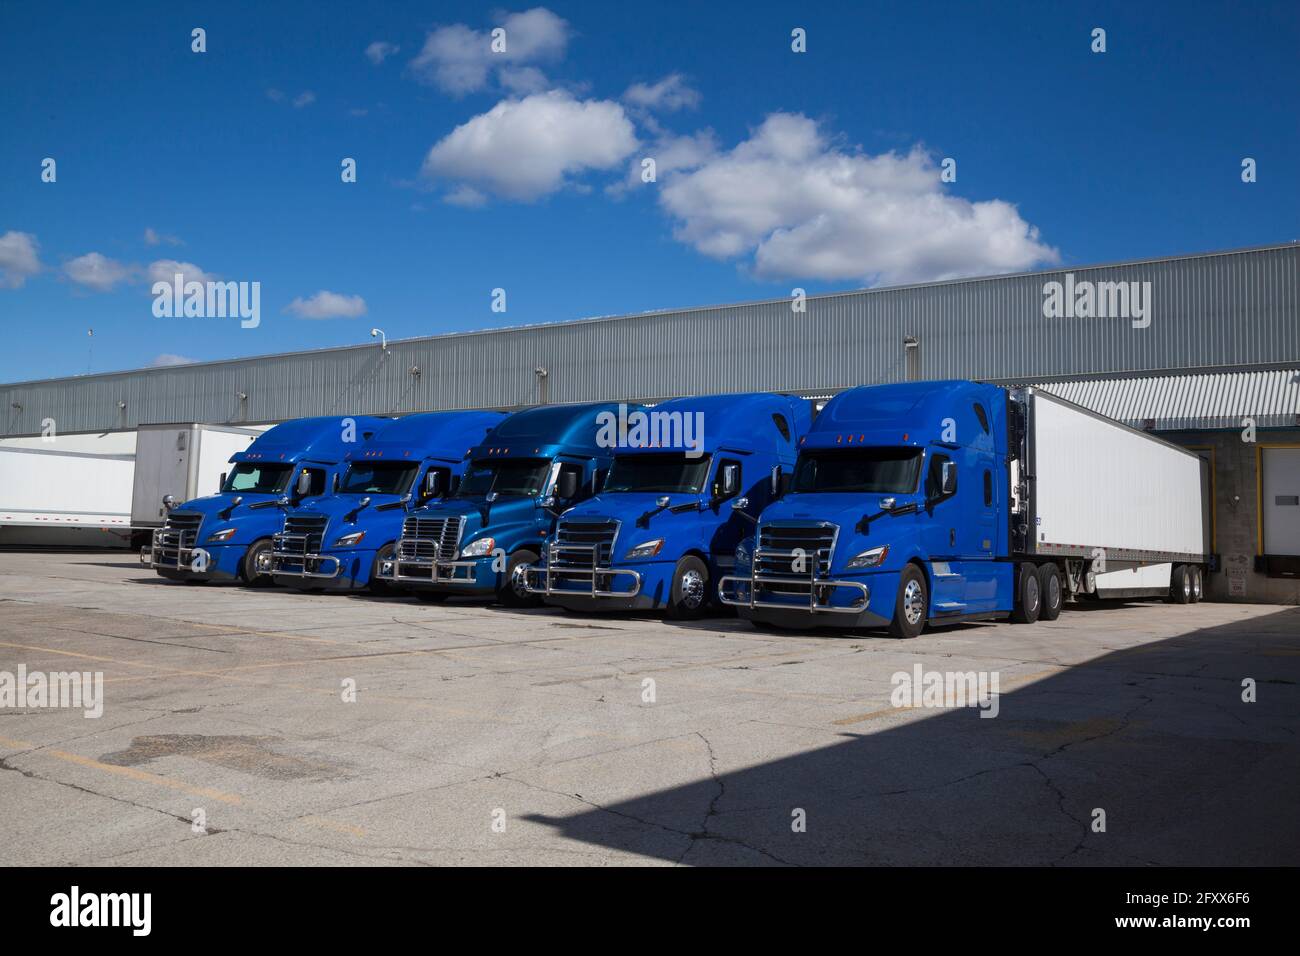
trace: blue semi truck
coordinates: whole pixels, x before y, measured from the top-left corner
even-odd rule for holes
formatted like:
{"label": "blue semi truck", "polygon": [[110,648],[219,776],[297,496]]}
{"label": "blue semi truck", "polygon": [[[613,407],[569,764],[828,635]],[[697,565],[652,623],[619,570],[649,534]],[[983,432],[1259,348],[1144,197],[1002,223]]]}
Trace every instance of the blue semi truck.
{"label": "blue semi truck", "polygon": [[141,557],[164,578],[192,582],[239,582],[251,585],[267,585],[272,536],[281,529],[283,511],[329,493],[343,468],[348,451],[362,443],[390,420],[366,416],[344,417],[329,416],[300,419],[276,425],[259,436],[248,448],[230,457],[232,467],[221,479],[219,493],[178,504],[164,500],[169,509],[163,527],[155,530]]}
{"label": "blue semi truck", "polygon": [[794,467],[799,441],[811,425],[812,407],[807,400],[769,392],[682,398],[656,405],[644,413],[644,433],[634,447],[619,447],[600,494],[563,512],[537,563],[523,569],[525,586],[547,603],[573,610],[663,610],[676,619],[698,619],[715,606],[716,582],[733,568],[735,548],[753,527],[731,503],[742,496],[753,516],[780,495]]}
{"label": "blue semi truck", "polygon": [[1021,622],[1055,619],[1066,602],[1097,597],[1163,597],[1180,604],[1199,600],[1210,555],[1207,465],[1197,455],[1033,388],[1010,388],[967,381],[939,381],[853,388],[830,399],[803,440],[789,494],[761,511],[754,534],[737,548],[735,573],[721,580],[721,600],[755,623],[780,627],[884,627],[897,637],[916,637],[927,624],[1005,617]]}
{"label": "blue semi truck", "polygon": [[376,594],[393,591],[386,581],[373,577],[374,568],[390,558],[408,512],[451,492],[465,465],[467,451],[506,416],[495,411],[457,411],[416,414],[386,422],[363,444],[355,445],[346,455],[347,468],[332,495],[318,497],[286,511],[268,556],[269,572],[277,584],[305,590],[370,590]]}
{"label": "blue semi truck", "polygon": [[453,594],[490,598],[513,608],[541,603],[523,584],[521,568],[535,563],[559,513],[593,495],[606,476],[617,445],[602,424],[640,410],[638,406],[602,403],[542,406],[521,411],[504,420],[469,453],[470,462],[455,494],[407,515],[392,559],[379,563],[379,577],[392,585],[408,588],[427,601],[438,602]]}

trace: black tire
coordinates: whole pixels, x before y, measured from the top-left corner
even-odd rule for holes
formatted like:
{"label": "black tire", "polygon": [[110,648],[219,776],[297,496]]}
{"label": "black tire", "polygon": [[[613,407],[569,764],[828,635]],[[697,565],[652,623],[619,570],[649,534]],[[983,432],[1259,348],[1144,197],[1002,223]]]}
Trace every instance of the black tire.
{"label": "black tire", "polygon": [[270,587],[274,583],[270,574],[257,570],[259,556],[269,554],[273,547],[272,542],[265,538],[253,542],[248,548],[240,564],[239,576],[243,584],[250,587]]}
{"label": "black tire", "polygon": [[371,594],[378,596],[397,596],[405,593],[405,589],[398,585],[391,584],[377,577],[377,573],[382,563],[391,559],[395,552],[395,543],[391,542],[381,547],[376,553],[371,569],[368,588]]}
{"label": "black tire", "polygon": [[1063,606],[1063,584],[1059,566],[1050,562],[1040,566],[1037,571],[1041,605],[1039,619],[1045,621],[1054,621],[1059,617]]}
{"label": "black tire", "polygon": [[1011,619],[1016,623],[1029,624],[1035,623],[1039,618],[1042,606],[1040,582],[1037,570],[1033,564],[1027,562],[1019,565],[1016,572],[1015,604]]}
{"label": "black tire", "polygon": [[902,639],[910,639],[919,636],[924,629],[928,612],[928,588],[924,574],[915,564],[908,564],[902,569],[893,617],[888,629],[891,636]]}
{"label": "black tire", "polygon": [[447,592],[421,588],[413,590],[418,599],[426,603],[437,604],[445,602],[451,595]]}
{"label": "black tire", "polygon": [[1203,598],[1203,570],[1198,566],[1190,566],[1190,571],[1193,579],[1192,584],[1191,603],[1199,603]]}
{"label": "black tire", "polygon": [[537,563],[539,555],[531,550],[522,549],[514,552],[509,557],[503,579],[496,592],[497,601],[505,607],[516,609],[538,607],[542,602],[540,597],[523,590],[521,580],[516,570],[520,565]]}
{"label": "black tire", "polygon": [[676,620],[695,620],[705,616],[713,602],[712,590],[713,586],[706,563],[694,556],[687,554],[676,563],[666,610],[669,617]]}
{"label": "black tire", "polygon": [[1192,579],[1187,565],[1176,565],[1172,573],[1169,600],[1175,604],[1185,604],[1190,603],[1192,590]]}

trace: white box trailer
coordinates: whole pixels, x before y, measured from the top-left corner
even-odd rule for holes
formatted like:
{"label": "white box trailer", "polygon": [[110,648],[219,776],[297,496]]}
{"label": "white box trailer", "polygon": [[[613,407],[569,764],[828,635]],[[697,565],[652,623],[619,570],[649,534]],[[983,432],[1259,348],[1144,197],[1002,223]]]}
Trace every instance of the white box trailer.
{"label": "white box trailer", "polygon": [[126,547],[130,543],[135,434],[131,432],[6,439],[0,442],[0,547]]}
{"label": "white box trailer", "polygon": [[177,504],[218,491],[222,474],[228,470],[228,461],[232,455],[247,448],[268,426],[255,427],[182,423],[140,425],[137,432],[133,490],[130,514],[132,526],[138,528],[157,528],[163,525],[167,509],[162,501],[170,495]]}
{"label": "white box trailer", "polygon": [[1196,454],[1151,435],[1102,416],[1043,391],[1027,388],[1013,390],[1013,401],[1024,409],[1023,456],[1027,474],[1011,480],[1022,501],[1019,524],[1021,546],[1014,550],[1039,558],[1084,559],[1062,562],[1066,568],[1081,568],[1080,591],[1103,597],[1162,595],[1169,592],[1173,568],[1180,564],[1206,565],[1210,557],[1210,483],[1207,463]]}

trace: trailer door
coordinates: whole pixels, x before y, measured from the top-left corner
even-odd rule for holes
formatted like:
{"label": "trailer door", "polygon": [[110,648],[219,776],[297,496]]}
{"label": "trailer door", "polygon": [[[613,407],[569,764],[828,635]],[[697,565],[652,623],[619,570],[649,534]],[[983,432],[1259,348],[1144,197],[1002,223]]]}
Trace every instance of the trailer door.
{"label": "trailer door", "polygon": [[[1261,447],[1261,485],[1262,497],[1261,508],[1262,552],[1270,559],[1278,557],[1300,558],[1300,448]],[[1270,560],[1269,564],[1290,565],[1293,562],[1274,562]]]}

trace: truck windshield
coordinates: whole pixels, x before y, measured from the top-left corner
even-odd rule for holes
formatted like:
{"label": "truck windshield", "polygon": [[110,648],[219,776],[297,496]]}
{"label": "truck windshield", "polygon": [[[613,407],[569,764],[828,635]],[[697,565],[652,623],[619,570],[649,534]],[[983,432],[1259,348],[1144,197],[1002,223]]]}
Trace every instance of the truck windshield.
{"label": "truck windshield", "polygon": [[701,492],[706,481],[709,467],[709,457],[687,458],[684,453],[616,455],[603,491],[608,492],[671,492],[697,494]]}
{"label": "truck windshield", "polygon": [[482,497],[493,491],[502,496],[537,496],[544,486],[551,463],[545,459],[503,459],[499,460],[482,460],[473,462],[466,472],[457,491],[457,497]]}
{"label": "truck windshield", "polygon": [[404,495],[408,490],[419,466],[412,462],[357,462],[350,465],[345,478],[340,488],[340,493],[365,494],[381,494]]}
{"label": "truck windshield", "polygon": [[246,492],[272,494],[279,494],[285,490],[293,466],[282,464],[238,463],[229,474],[222,488],[222,492]]}
{"label": "truck windshield", "polygon": [[860,447],[848,449],[811,450],[800,453],[791,490],[796,493],[910,493],[916,490],[922,451],[914,448],[876,447]]}

